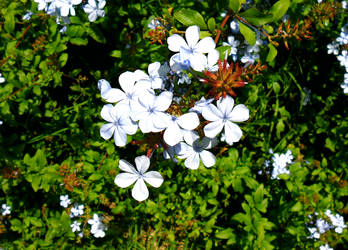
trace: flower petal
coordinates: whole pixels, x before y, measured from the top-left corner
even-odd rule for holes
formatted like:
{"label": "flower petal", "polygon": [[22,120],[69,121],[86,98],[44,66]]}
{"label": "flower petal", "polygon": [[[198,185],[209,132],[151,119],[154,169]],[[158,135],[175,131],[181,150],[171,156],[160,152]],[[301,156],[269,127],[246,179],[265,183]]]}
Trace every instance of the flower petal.
{"label": "flower petal", "polygon": [[215,155],[214,155],[210,152],[206,150],[203,150],[200,154],[199,152],[200,158],[201,159],[204,166],[206,167],[210,167],[214,165],[215,165],[216,161],[216,159]]}
{"label": "flower petal", "polygon": [[172,36],[168,37],[167,41],[168,45],[168,49],[171,51],[175,52],[179,52],[180,48],[182,47],[186,49],[189,49],[187,44],[183,37],[177,34],[173,34]]}
{"label": "flower petal", "polygon": [[192,130],[196,128],[197,128],[200,123],[199,119],[197,114],[193,112],[190,112],[178,117],[177,122],[181,128],[183,128],[187,130]]}
{"label": "flower petal", "polygon": [[135,74],[133,72],[127,71],[123,73],[119,76],[119,83],[122,89],[125,93],[128,93],[132,91],[134,87],[135,81]]}
{"label": "flower petal", "polygon": [[237,104],[233,110],[230,115],[229,120],[236,122],[241,122],[245,121],[249,119],[249,110],[246,106],[242,104]]}
{"label": "flower petal", "polygon": [[122,188],[125,188],[133,184],[138,178],[138,176],[134,174],[128,173],[121,173],[116,176],[114,181],[116,185]]}
{"label": "flower petal", "polygon": [[116,146],[122,147],[126,145],[127,141],[127,135],[123,129],[121,127],[115,126],[114,137],[114,139]]}
{"label": "flower petal", "polygon": [[232,111],[234,105],[234,101],[233,98],[228,95],[227,94],[225,98],[223,98],[221,97],[217,102],[217,107],[222,113],[224,117],[228,117]]}
{"label": "flower petal", "polygon": [[189,157],[185,160],[184,164],[186,167],[193,170],[198,169],[200,161],[199,154],[195,152],[188,156]]}
{"label": "flower petal", "polygon": [[219,52],[215,49],[209,52],[207,57],[208,63],[207,63],[209,68],[210,68],[217,64],[220,55]]}
{"label": "flower petal", "polygon": [[111,88],[103,93],[101,93],[102,98],[106,100],[107,102],[112,103],[118,102],[122,100],[126,99],[126,96],[124,92],[119,89],[115,88]]}
{"label": "flower petal", "polygon": [[197,50],[202,53],[208,53],[213,50],[214,50],[216,45],[212,37],[206,37],[199,41],[195,48]]}
{"label": "flower petal", "polygon": [[187,131],[189,132],[184,133],[184,138],[185,142],[191,146],[193,145],[194,141],[195,141],[200,138],[197,132],[195,131]]}
{"label": "flower petal", "polygon": [[149,195],[149,192],[145,184],[143,179],[141,178],[139,179],[138,179],[134,186],[132,190],[132,196],[135,200],[139,201],[143,201],[147,199]]}
{"label": "flower petal", "polygon": [[195,26],[191,26],[186,29],[185,36],[188,46],[193,49],[196,45],[199,39],[200,35],[200,28],[198,26],[194,25]]}
{"label": "flower petal", "polygon": [[160,62],[156,62],[149,64],[148,68],[148,72],[150,76],[157,76],[159,75],[158,71],[161,65]]}
{"label": "flower petal", "polygon": [[121,117],[120,121],[122,125],[121,124],[121,128],[129,135],[131,135],[135,134],[138,128],[138,124],[130,119],[129,117]]}
{"label": "flower petal", "polygon": [[146,173],[145,174],[143,179],[152,186],[157,188],[160,187],[163,182],[163,178],[159,172],[155,171],[150,171]]}
{"label": "flower petal", "polygon": [[135,162],[137,169],[140,174],[144,174],[148,169],[150,165],[150,160],[147,156],[143,155],[141,156],[139,156],[135,158]]}
{"label": "flower petal", "polygon": [[215,121],[223,119],[223,115],[222,113],[215,105],[211,104],[202,109],[202,115],[204,118],[205,119],[209,121]]}
{"label": "flower petal", "polygon": [[100,114],[103,119],[107,121],[112,123],[113,122],[118,118],[115,116],[115,112],[114,107],[112,104],[107,104],[105,105],[104,105],[102,109]]}
{"label": "flower petal", "polygon": [[103,125],[100,130],[100,134],[103,139],[107,140],[111,138],[114,132],[115,128],[114,124],[110,123]]}
{"label": "flower petal", "polygon": [[234,142],[238,142],[242,136],[242,131],[239,126],[229,121],[228,120],[225,124],[225,132],[226,142],[230,143],[229,144]]}
{"label": "flower petal", "polygon": [[137,170],[128,162],[122,159],[120,160],[119,161],[119,168],[124,171],[130,173],[134,174],[138,174]]}
{"label": "flower petal", "polygon": [[219,121],[215,121],[208,124],[204,127],[204,132],[205,136],[210,137],[208,138],[213,138],[222,131],[224,123],[223,124],[222,120],[217,120]]}
{"label": "flower petal", "polygon": [[158,111],[166,111],[169,107],[170,106],[172,101],[173,93],[169,91],[165,91],[160,94],[160,95],[156,97],[154,104],[154,105]]}
{"label": "flower petal", "polygon": [[195,71],[199,71],[200,72],[204,70],[206,65],[207,65],[207,57],[201,53],[194,53],[189,56],[190,65]]}
{"label": "flower petal", "polygon": [[183,135],[180,128],[179,127],[177,123],[174,123],[172,124],[166,128],[166,129],[163,136],[164,141],[170,146],[173,146],[179,143],[183,139]]}

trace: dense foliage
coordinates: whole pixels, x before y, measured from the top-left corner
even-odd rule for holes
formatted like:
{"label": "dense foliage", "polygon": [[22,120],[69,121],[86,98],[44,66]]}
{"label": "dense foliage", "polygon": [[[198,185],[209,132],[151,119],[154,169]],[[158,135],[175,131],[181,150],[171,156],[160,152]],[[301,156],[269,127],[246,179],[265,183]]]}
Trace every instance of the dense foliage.
{"label": "dense foliage", "polygon": [[[329,0],[321,2],[304,0],[256,1],[250,4],[240,0],[198,1],[177,0],[173,1],[108,1],[96,17],[85,6],[93,1],[76,1],[75,16],[70,12],[70,23],[57,22],[57,16],[37,8],[45,0],[2,0],[0,4],[0,151],[1,182],[0,201],[3,205],[0,220],[0,247],[6,249],[139,248],[306,249],[316,249],[327,244],[334,249],[344,248],[348,241],[347,229],[343,218],[347,218],[348,208],[346,201],[348,192],[347,181],[348,143],[347,96],[344,89],[348,66],[347,49],[347,19],[345,3]],[[212,36],[221,60],[226,59],[231,66],[235,59],[240,67],[250,66],[248,83],[233,88],[235,104],[244,104],[250,111],[248,120],[238,124],[244,133],[241,140],[230,145],[222,141],[210,151],[216,156],[216,164],[208,169],[201,164],[197,170],[188,169],[184,159],[163,160],[163,147],[149,152],[150,145],[137,143],[147,137],[140,131],[127,138],[128,145],[118,148],[113,140],[103,140],[99,129],[105,124],[100,115],[105,101],[97,83],[101,79],[105,79],[115,88],[119,88],[119,76],[125,71],[148,70],[148,65],[154,62],[167,63],[174,53],[168,49],[167,38],[175,34],[184,35],[186,28],[199,25],[201,38]],[[131,188],[123,189],[114,184],[115,177],[120,173],[119,164],[121,159],[133,164],[136,157],[151,154],[151,167],[162,175],[164,182],[159,188],[149,187],[150,197],[141,203],[131,198]],[[191,84],[176,84],[175,89],[182,88],[184,100],[191,105],[211,91],[207,86],[212,74],[197,70],[184,70],[184,77],[191,78]],[[241,55],[239,49],[257,43],[262,37],[258,53]],[[232,92],[215,94],[222,88],[215,87],[212,97],[217,99]],[[230,24],[234,20],[241,32],[231,30]],[[231,35],[240,42],[231,47]],[[205,123],[197,129],[201,137]],[[338,36],[340,41],[330,47]],[[328,52],[329,47],[337,52]]]}

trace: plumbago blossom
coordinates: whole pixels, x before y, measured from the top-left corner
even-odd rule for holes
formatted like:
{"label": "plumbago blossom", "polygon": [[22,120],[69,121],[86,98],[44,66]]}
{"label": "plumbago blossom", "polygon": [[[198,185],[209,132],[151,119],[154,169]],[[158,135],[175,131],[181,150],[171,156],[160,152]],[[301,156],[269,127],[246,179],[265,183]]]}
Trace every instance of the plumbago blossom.
{"label": "plumbago blossom", "polygon": [[[241,139],[243,132],[236,123],[248,121],[249,117],[249,109],[243,104],[235,105],[235,101],[231,96],[237,96],[233,89],[243,87],[248,81],[252,81],[252,74],[257,74],[261,70],[260,63],[256,66],[249,65],[245,67],[228,63],[227,59],[221,64],[219,52],[215,49],[216,45],[211,37],[206,37],[200,40],[200,30],[198,26],[191,26],[186,29],[185,38],[177,34],[171,35],[167,40],[169,50],[176,52],[169,60],[170,68],[167,63],[154,62],[148,65],[147,72],[140,70],[122,72],[118,79],[119,87],[114,87],[105,79],[98,80],[98,86],[102,99],[107,102],[101,110],[101,117],[108,122],[100,128],[100,135],[105,139],[113,138],[116,146],[123,147],[130,141],[134,145],[144,145],[148,150],[146,155],[135,157],[136,168],[124,160],[119,160],[119,169],[125,172],[118,174],[115,178],[115,183],[118,187],[125,188],[134,184],[132,191],[132,197],[139,202],[149,198],[149,191],[145,183],[157,188],[161,186],[163,179],[160,173],[156,171],[147,171],[150,165],[150,159],[156,150],[161,150],[165,159],[178,163],[182,160],[185,167],[195,170],[202,165],[208,168],[216,164],[216,159],[213,148],[218,145],[219,134],[223,132],[220,141],[231,145]],[[201,91],[191,90],[195,85],[195,79],[199,82],[201,87],[210,87],[206,95],[197,96]],[[204,72],[203,78],[196,77],[196,71]],[[141,140],[133,140],[142,134],[144,135]],[[184,77],[186,84],[182,85]]]}

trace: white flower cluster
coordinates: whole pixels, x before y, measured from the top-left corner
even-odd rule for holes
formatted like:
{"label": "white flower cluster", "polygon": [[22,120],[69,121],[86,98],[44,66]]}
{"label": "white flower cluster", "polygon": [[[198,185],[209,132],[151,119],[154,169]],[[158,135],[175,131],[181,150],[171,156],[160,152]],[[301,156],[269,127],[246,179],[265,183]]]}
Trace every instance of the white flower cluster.
{"label": "white flower cluster", "polygon": [[[211,37],[206,37],[200,40],[200,30],[198,26],[189,26],[185,34],[186,40],[177,34],[170,36],[167,41],[169,50],[176,52],[170,59],[170,69],[166,63],[162,65],[158,62],[152,63],[148,66],[148,72],[137,70],[133,72],[124,72],[119,77],[120,88],[112,88],[109,82],[103,79],[98,81],[98,87],[101,92],[101,96],[105,101],[116,104],[105,104],[101,111],[101,117],[108,122],[100,128],[100,135],[105,139],[113,138],[116,146],[125,146],[127,142],[127,136],[136,134],[139,130],[144,134],[149,133],[150,138],[159,138],[156,142],[157,147],[163,148],[164,158],[176,161],[175,156],[180,159],[184,159],[184,165],[190,169],[197,169],[201,161],[205,167],[212,167],[216,163],[216,158],[209,150],[217,144],[217,137],[223,130],[222,139],[230,145],[240,140],[242,136],[242,131],[236,123],[245,121],[249,119],[249,110],[244,104],[235,105],[233,98],[228,95],[220,98],[213,105],[213,99],[207,100],[203,97],[193,105],[189,107],[183,107],[181,101],[185,91],[180,81],[183,77],[189,78],[183,73],[186,69],[194,75],[192,69],[196,71],[207,71],[214,72],[218,70],[216,64],[219,58],[219,54]],[[115,179],[115,183],[122,188],[127,187],[136,182],[132,191],[132,196],[139,201],[145,200],[148,196],[148,191],[144,182],[158,188],[164,180],[159,173],[155,171],[146,172],[150,164],[151,151],[147,156],[142,156],[135,159],[137,170],[127,162],[121,159],[119,165],[120,169],[126,172],[118,175]],[[198,136],[198,127],[203,128],[204,136]],[[182,112],[188,108],[187,113]]]}
{"label": "white flower cluster", "polygon": [[88,224],[92,225],[91,226],[91,232],[95,238],[102,238],[105,236],[105,232],[107,229],[107,227],[102,223],[103,219],[102,215],[100,218],[97,214],[94,214],[93,217],[93,219],[88,220]]}
{"label": "white flower cluster", "polygon": [[[320,235],[328,231],[328,230],[335,229],[335,232],[340,234],[344,231],[342,230],[347,227],[345,224],[343,216],[339,215],[340,214],[333,215],[329,209],[325,213],[326,217],[327,216],[331,222],[331,224],[326,220],[322,218],[317,219],[314,224],[316,226],[308,227],[308,231],[309,229],[311,236],[310,234],[309,238],[320,239]],[[310,219],[311,218],[313,216],[309,215]],[[315,213],[316,216],[319,213]]]}
{"label": "white flower cluster", "polygon": [[2,215],[5,216],[11,214],[11,207],[9,206],[6,205],[8,204],[2,204],[1,211]]}
{"label": "white flower cluster", "polygon": [[[64,24],[70,24],[69,16],[76,16],[75,6],[76,6],[82,3],[82,0],[34,0],[38,5],[38,10],[44,10],[48,14],[57,17],[56,21],[59,25],[62,19]],[[94,22],[99,17],[104,17],[105,13],[103,9],[105,7],[106,1],[104,0],[88,0],[88,3],[83,5],[82,8],[88,16],[90,22]],[[22,18],[25,20],[29,20],[33,13],[29,12]]]}
{"label": "white flower cluster", "polygon": [[[293,158],[292,153],[289,149],[285,154],[274,153],[274,155],[272,150],[268,151],[272,154],[273,154],[272,159],[272,163],[273,169],[271,174],[271,178],[274,179],[279,179],[278,175],[283,174],[290,174],[290,171],[286,168],[288,164],[292,164],[293,162],[292,163]],[[269,167],[270,161],[266,161],[265,164],[266,167]]]}
{"label": "white flower cluster", "polygon": [[[348,92],[348,52],[346,49],[342,50],[340,55],[340,46],[344,46],[348,44],[348,24],[346,24],[341,30],[340,36],[335,39],[337,40],[327,45],[328,50],[328,54],[332,54],[337,56],[337,58],[340,63],[340,65],[345,67],[346,72],[344,75],[344,80],[341,86],[341,87],[346,95]],[[343,3],[342,1],[342,5],[343,7]]]}

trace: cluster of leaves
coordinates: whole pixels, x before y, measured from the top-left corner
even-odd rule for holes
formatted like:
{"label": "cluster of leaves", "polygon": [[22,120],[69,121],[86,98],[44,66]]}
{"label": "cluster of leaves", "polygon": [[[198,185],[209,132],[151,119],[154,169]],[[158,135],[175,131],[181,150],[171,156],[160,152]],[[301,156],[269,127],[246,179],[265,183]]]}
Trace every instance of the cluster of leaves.
{"label": "cluster of leaves", "polygon": [[[255,1],[252,8],[242,9],[244,1],[227,0],[213,1],[107,1],[104,17],[91,24],[83,11],[72,18],[64,35],[54,18],[37,11],[37,3],[27,0],[5,0],[0,3],[0,71],[6,80],[0,87],[0,150],[1,183],[0,202],[11,206],[11,214],[0,218],[0,246],[4,248],[74,248],[99,247],[150,248],[169,247],[261,249],[317,248],[327,242],[333,247],[343,247],[348,241],[347,229],[341,235],[330,231],[319,242],[308,238],[308,216],[315,212],[322,213],[328,209],[346,216],[348,211],[345,201],[347,194],[347,138],[348,126],[346,106],[347,99],[339,85],[343,74],[336,59],[327,54],[326,45],[336,38],[346,21],[344,12],[337,12],[335,17],[316,23],[311,14],[313,3],[306,1]],[[202,34],[223,41],[230,33],[228,25],[220,26],[226,18],[219,15],[223,12],[238,20],[242,34],[249,45],[256,42],[256,30],[267,33],[271,42],[261,53],[261,62],[268,62],[269,68],[241,90],[237,90],[238,100],[250,109],[250,121],[243,126],[244,138],[230,148],[221,147],[215,152],[218,159],[214,167],[207,169],[201,166],[197,171],[186,169],[183,164],[164,161],[156,155],[151,161],[166,180],[160,189],[152,190],[148,201],[139,203],[131,198],[128,190],[118,188],[114,184],[119,158],[130,161],[147,150],[130,145],[125,148],[116,148],[112,141],[104,141],[99,134],[99,128],[103,123],[99,116],[102,103],[96,81],[103,77],[115,85],[120,72],[144,69],[153,61],[165,62],[170,56],[164,39],[159,43],[147,37],[147,24],[155,17],[162,18],[170,28],[165,31],[165,36],[185,30],[188,25],[199,25]],[[264,163],[272,157],[268,152],[271,148],[276,152],[284,152],[289,148],[295,157],[295,163],[289,167],[291,174],[280,176],[280,180],[273,180],[265,170]],[[299,25],[306,25],[305,19],[312,20],[311,33],[312,40],[297,40],[290,36],[276,36],[285,12],[295,21],[299,18]],[[69,210],[59,206],[59,195],[68,194],[73,201],[86,206],[85,213],[80,219],[84,226],[82,238],[71,232]],[[87,221],[94,213],[101,214],[108,229],[103,239],[96,239],[89,233]],[[305,88],[311,90],[311,100],[305,105]],[[21,20],[28,10],[35,13],[30,20]],[[221,56],[229,48],[220,47]]]}

